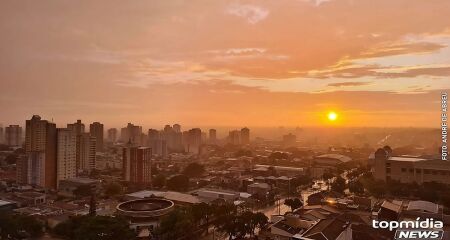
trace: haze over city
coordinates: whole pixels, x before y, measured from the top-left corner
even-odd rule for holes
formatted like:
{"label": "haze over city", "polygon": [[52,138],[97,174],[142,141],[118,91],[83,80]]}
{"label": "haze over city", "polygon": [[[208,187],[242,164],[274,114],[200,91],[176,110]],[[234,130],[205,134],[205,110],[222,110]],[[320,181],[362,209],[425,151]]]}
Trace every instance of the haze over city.
{"label": "haze over city", "polygon": [[[162,126],[167,123],[180,123],[184,126],[199,127],[205,126],[294,127],[416,127],[439,128],[440,92],[450,87],[450,1],[386,1],[288,0],[280,1],[90,1],[81,3],[72,1],[3,1],[0,5],[0,79],[3,91],[0,96],[1,120],[3,125],[21,123],[35,113],[62,126],[77,119],[87,122],[100,121],[109,127],[120,127],[131,121],[146,128]],[[338,114],[336,121],[329,121],[326,116],[331,110]]]}

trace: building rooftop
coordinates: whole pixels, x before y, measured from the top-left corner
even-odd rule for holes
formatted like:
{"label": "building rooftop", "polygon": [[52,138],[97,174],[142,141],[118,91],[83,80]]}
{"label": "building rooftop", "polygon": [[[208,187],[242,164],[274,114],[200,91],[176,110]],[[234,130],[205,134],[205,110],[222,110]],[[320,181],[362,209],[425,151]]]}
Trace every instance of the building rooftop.
{"label": "building rooftop", "polygon": [[439,205],[431,202],[426,201],[422,201],[418,200],[420,201],[410,201],[407,208],[408,211],[419,211],[431,213],[438,213],[439,211]]}
{"label": "building rooftop", "polygon": [[342,219],[336,218],[332,218],[334,219],[325,219],[320,221],[304,233],[303,236],[308,238],[309,239],[326,240],[333,239],[337,239],[340,234],[348,227],[349,227],[349,222],[341,220]]}
{"label": "building rooftop", "polygon": [[[296,167],[279,166],[273,166],[274,169],[279,170],[296,171],[302,171],[305,169]],[[255,165],[256,168],[252,170],[262,169],[265,169],[267,171],[269,167],[272,167],[269,165],[262,165],[259,164]]]}
{"label": "building rooftop", "polygon": [[250,187],[254,187],[259,188],[268,189],[270,188],[269,184],[265,183],[254,183],[247,186]]}
{"label": "building rooftop", "polygon": [[401,209],[401,205],[387,201],[384,201],[381,206],[383,208],[393,211],[397,213],[399,213]]}
{"label": "building rooftop", "polygon": [[133,193],[127,194],[127,196],[137,198],[143,199],[144,198],[148,198],[153,196],[155,197],[159,197],[163,198],[177,202],[191,203],[192,204],[199,203],[201,202],[199,198],[195,196],[188,194],[176,192],[168,191],[169,192],[158,191],[142,190],[144,191],[140,191]]}
{"label": "building rooftop", "polygon": [[75,177],[76,178],[71,178],[63,180],[60,181],[62,181],[75,182],[73,183],[88,184],[97,183],[99,180],[89,178]]}
{"label": "building rooftop", "polygon": [[289,225],[286,220],[281,220],[271,226],[280,229],[293,235],[301,233],[304,230],[301,228]]}
{"label": "building rooftop", "polygon": [[409,162],[413,162],[426,161],[431,159],[426,159],[417,157],[409,156],[393,156],[388,159],[388,160],[393,161],[400,161]]}
{"label": "building rooftop", "polygon": [[13,202],[6,201],[2,200],[0,200],[0,206],[5,206],[6,205],[13,204]]}
{"label": "building rooftop", "polygon": [[218,189],[200,189],[194,192],[198,193],[201,192],[207,193],[220,194],[232,196],[235,196],[237,193],[233,191]]}
{"label": "building rooftop", "polygon": [[317,159],[324,158],[335,159],[341,162],[342,163],[348,162],[352,160],[351,158],[340,154],[325,154],[321,155],[314,157]]}

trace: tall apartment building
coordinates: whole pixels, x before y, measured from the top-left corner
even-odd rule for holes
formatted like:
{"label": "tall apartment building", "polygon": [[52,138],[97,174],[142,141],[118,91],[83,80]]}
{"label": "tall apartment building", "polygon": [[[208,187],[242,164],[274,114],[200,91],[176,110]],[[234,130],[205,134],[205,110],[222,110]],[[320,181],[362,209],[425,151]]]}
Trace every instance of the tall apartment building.
{"label": "tall apartment building", "polygon": [[185,150],[188,152],[198,154],[202,143],[202,132],[200,128],[193,128],[186,132],[184,132],[184,137],[183,135],[184,140]]}
{"label": "tall apartment building", "polygon": [[78,173],[85,172],[83,173],[88,173],[95,169],[96,153],[96,138],[92,136],[88,133],[82,133],[84,134],[77,135],[77,142],[76,157],[77,171]]}
{"label": "tall apartment building", "polygon": [[419,184],[426,182],[435,182],[447,184],[450,184],[450,162],[438,159],[428,159],[420,157],[404,156],[393,156],[392,151],[388,146],[377,150],[371,157],[368,162],[373,166],[373,170],[375,179],[386,181],[393,180],[399,181],[403,183],[411,183],[415,182]]}
{"label": "tall apartment building", "polygon": [[153,129],[149,129],[148,132],[148,145],[152,150],[152,154],[160,156],[163,158],[166,158],[168,152],[166,139],[164,139],[163,135],[160,131]]}
{"label": "tall apartment building", "polygon": [[295,134],[290,133],[286,135],[283,135],[283,146],[286,147],[292,147],[296,146],[297,139]]}
{"label": "tall apartment building", "polygon": [[117,140],[118,130],[115,128],[110,128],[109,130],[108,128],[107,134],[107,138],[108,142],[115,143]]}
{"label": "tall apartment building", "polygon": [[165,126],[163,131],[160,132],[161,139],[165,141],[168,149],[178,151],[183,150],[181,127],[181,126],[175,123],[174,127],[167,125]]}
{"label": "tall apartment building", "polygon": [[209,132],[209,142],[213,144],[216,143],[217,139],[217,133],[216,129],[210,129]]}
{"label": "tall apartment building", "polygon": [[56,125],[45,120],[41,120],[41,116],[35,115],[30,120],[26,120],[26,126],[25,149],[27,157],[19,159],[17,165],[17,181],[21,184],[28,184],[50,189],[56,189],[56,174],[57,170],[56,155],[56,137],[57,133],[56,129]]}
{"label": "tall apartment building", "polygon": [[173,127],[172,127],[175,132],[180,133],[181,131],[181,125],[179,124],[174,124]]}
{"label": "tall apartment building", "polygon": [[57,157],[56,155],[57,163],[57,186],[59,186],[60,179],[61,180],[77,177],[77,162],[76,156],[77,136],[75,132],[69,129],[65,128],[58,128],[57,131]]}
{"label": "tall apartment building", "polygon": [[130,123],[128,123],[127,126],[121,129],[121,137],[120,135],[121,141],[125,143],[130,141],[135,144],[140,145],[142,144],[142,128],[141,126],[137,126]]}
{"label": "tall apartment building", "polygon": [[123,149],[123,179],[130,182],[134,183],[143,184],[151,184],[151,158],[152,152],[151,148],[147,147],[138,147],[134,146],[130,143],[125,147]]}
{"label": "tall apartment building", "polygon": [[85,125],[80,121],[82,120],[77,120],[75,123],[71,124],[67,124],[67,128],[73,131],[78,135],[84,133],[85,131]]}
{"label": "tall apartment building", "polygon": [[102,124],[98,122],[93,122],[95,123],[90,124],[90,128],[89,131],[91,135],[92,136],[96,138],[96,143],[97,149],[95,149],[99,152],[102,152],[104,145],[103,147],[104,129],[103,124]]}
{"label": "tall apartment building", "polygon": [[228,138],[228,142],[233,145],[240,145],[241,143],[241,131],[235,130],[231,131],[230,130]]}
{"label": "tall apartment building", "polygon": [[245,127],[246,128],[242,128],[240,132],[240,139],[241,137],[240,142],[241,144],[246,145],[250,143],[250,132],[249,128]]}
{"label": "tall apartment building", "polygon": [[18,125],[9,125],[9,126],[5,128],[5,138],[4,143],[8,145],[9,146],[18,146],[22,145],[22,128]]}

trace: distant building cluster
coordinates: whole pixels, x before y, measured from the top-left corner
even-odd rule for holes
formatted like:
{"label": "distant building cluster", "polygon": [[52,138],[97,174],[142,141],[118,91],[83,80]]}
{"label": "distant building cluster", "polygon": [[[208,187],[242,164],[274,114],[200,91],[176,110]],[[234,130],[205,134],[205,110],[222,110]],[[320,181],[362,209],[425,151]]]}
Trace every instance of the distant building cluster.
{"label": "distant building cluster", "polygon": [[[61,181],[89,175],[95,170],[113,168],[122,170],[122,176],[123,180],[136,183],[151,184],[151,159],[167,159],[170,153],[177,153],[200,154],[206,150],[209,143],[215,145],[218,141],[216,129],[209,129],[207,133],[198,128],[194,128],[183,131],[180,124],[166,125],[162,130],[150,129],[145,133],[142,127],[129,123],[119,131],[115,128],[105,129],[103,123],[97,122],[89,123],[89,132],[81,119],[69,124],[64,128],[57,128],[54,122],[42,119],[39,115],[35,115],[25,123],[25,136],[22,136],[22,128],[18,125],[10,125],[4,128],[0,126],[0,143],[19,148],[23,145],[25,154],[17,160],[17,183],[24,185],[30,185],[47,189],[57,189]],[[250,129],[243,128],[239,131],[231,131],[226,141],[234,145],[246,145],[250,143]],[[105,150],[109,146],[119,146],[122,150],[121,159]]]}

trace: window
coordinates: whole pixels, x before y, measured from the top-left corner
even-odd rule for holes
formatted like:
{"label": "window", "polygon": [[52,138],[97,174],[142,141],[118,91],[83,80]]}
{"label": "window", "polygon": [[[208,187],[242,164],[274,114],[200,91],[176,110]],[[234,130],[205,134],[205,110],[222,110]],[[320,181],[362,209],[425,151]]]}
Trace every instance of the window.
{"label": "window", "polygon": [[416,173],[421,173],[421,169],[416,169]]}
{"label": "window", "polygon": [[407,172],[407,169],[405,168],[401,168],[401,172]]}
{"label": "window", "polygon": [[409,171],[411,173],[415,172],[414,171],[414,169],[410,168]]}
{"label": "window", "polygon": [[424,174],[430,174],[430,170],[426,169],[424,170]]}
{"label": "window", "polygon": [[386,171],[386,173],[391,173],[391,169],[389,168],[387,168]]}

